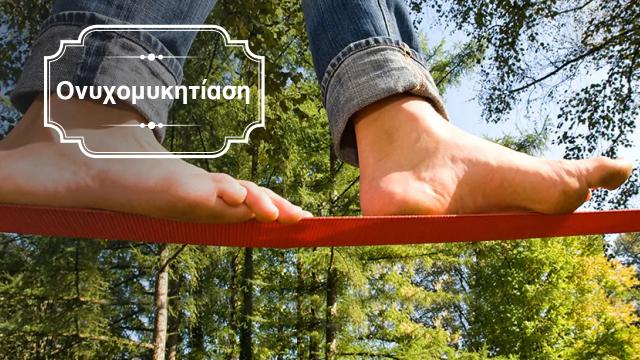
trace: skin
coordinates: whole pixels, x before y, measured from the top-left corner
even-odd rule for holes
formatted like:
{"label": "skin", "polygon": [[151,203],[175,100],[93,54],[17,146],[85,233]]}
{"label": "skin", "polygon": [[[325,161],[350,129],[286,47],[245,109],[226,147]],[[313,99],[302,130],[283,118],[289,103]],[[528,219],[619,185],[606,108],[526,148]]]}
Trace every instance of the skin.
{"label": "skin", "polygon": [[[61,144],[57,132],[43,126],[43,102],[41,96],[31,106],[18,125],[0,144],[0,203],[25,204],[104,209],[181,220],[218,223],[241,222],[254,218],[263,222],[277,221],[285,223],[294,223],[311,214],[290,203],[270,190],[248,181],[237,180],[226,174],[210,173],[179,159],[94,159],[83,155],[76,144]],[[117,148],[126,151],[166,151],[157,141],[150,129],[137,129],[132,132],[130,127],[107,127],[106,124],[138,124],[145,119],[129,106],[108,106],[84,100],[60,100],[53,97],[51,119],[63,125],[68,135],[83,135],[93,151],[112,151]]]}
{"label": "skin", "polygon": [[[360,194],[363,213],[369,215],[477,213],[512,211],[535,211],[543,213],[565,213],[573,211],[589,198],[590,188],[617,188],[631,175],[631,165],[628,161],[603,158],[573,161],[540,159],[516,152],[468,134],[448,123],[423,99],[406,95],[397,95],[368,106],[354,117],[361,172]],[[247,181],[237,180],[225,174],[210,173],[178,159],[94,159],[84,156],[75,144],[60,144],[58,134],[42,125],[43,100],[38,97],[15,129],[0,144],[0,203],[7,203],[104,209],[173,219],[203,222],[239,222],[252,219],[293,223],[311,215],[269,190]],[[107,124],[138,124],[144,120],[135,110],[126,106],[108,106],[81,100],[60,100],[53,97],[51,118],[63,125],[69,135],[82,134],[94,150],[165,151],[148,129],[133,131],[128,128],[103,126]]]}
{"label": "skin", "polygon": [[365,215],[486,213],[491,212],[537,212],[551,214],[572,212],[590,198],[590,189],[598,188],[615,189],[629,179],[633,165],[625,160],[617,160],[601,157],[583,160],[552,160],[537,158],[517,152],[469,134],[455,127],[439,115],[428,102],[421,98],[399,94],[373,104],[355,115],[354,123],[360,163],[360,194],[362,211]]}

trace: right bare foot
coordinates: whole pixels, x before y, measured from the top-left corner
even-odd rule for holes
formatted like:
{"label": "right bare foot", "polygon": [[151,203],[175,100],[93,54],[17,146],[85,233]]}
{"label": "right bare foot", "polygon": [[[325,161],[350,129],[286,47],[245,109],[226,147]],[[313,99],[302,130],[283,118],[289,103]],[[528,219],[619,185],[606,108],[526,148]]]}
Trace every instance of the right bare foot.
{"label": "right bare foot", "polygon": [[[210,173],[179,159],[96,159],[85,156],[75,144],[61,144],[57,133],[42,125],[43,102],[41,96],[32,105],[19,124],[0,144],[0,203],[103,209],[173,219],[216,223],[239,222],[255,218],[260,221],[276,221],[291,223],[312,215],[267,189],[248,181],[239,181],[225,174]],[[137,124],[145,120],[134,110],[127,107],[106,106],[87,101],[75,100],[64,101],[52,97],[52,115],[53,120],[65,120],[65,129],[82,130],[82,134],[98,147],[103,144],[105,149],[94,148],[100,151],[119,149],[126,151],[166,151],[157,141],[149,128],[134,132],[122,127],[104,127],[103,124]]]}
{"label": "right bare foot", "polygon": [[630,176],[632,165],[628,161],[603,158],[570,161],[541,159],[511,150],[462,131],[443,119],[425,99],[407,95],[398,95],[380,101],[364,109],[355,117],[355,129],[360,162],[360,185],[361,207],[365,215],[430,214],[444,214],[506,212],[568,213],[573,211],[589,198],[591,188],[616,189]]}

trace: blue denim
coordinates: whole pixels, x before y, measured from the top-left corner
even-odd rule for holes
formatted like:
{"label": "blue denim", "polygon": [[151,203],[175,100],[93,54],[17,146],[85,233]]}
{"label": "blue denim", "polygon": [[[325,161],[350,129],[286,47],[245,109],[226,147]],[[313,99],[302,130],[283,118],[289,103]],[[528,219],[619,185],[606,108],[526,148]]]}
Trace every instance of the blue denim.
{"label": "blue denim", "polygon": [[440,114],[447,118],[445,107],[434,82],[429,72],[410,18],[408,10],[403,0],[303,0],[303,10],[316,73],[321,85],[323,100],[329,119],[335,151],[341,159],[354,165],[358,163],[356,138],[351,118],[355,113],[370,104],[395,94],[409,93],[426,98]]}
{"label": "blue denim", "polygon": [[[84,48],[68,48],[69,55],[56,62],[56,71],[51,73],[51,89],[64,80],[79,85],[132,86],[144,84],[170,86],[182,82],[182,59],[166,57],[162,61],[125,62],[115,60],[105,55],[132,56],[149,53],[185,56],[188,52],[197,32],[181,31],[156,31],[152,32],[129,31],[97,32],[86,38]],[[215,1],[188,0],[114,0],[104,1],[58,0],[53,5],[50,17],[42,23],[40,35],[31,50],[31,54],[11,96],[11,100],[20,111],[25,112],[38,94],[43,91],[43,56],[56,53],[61,39],[77,39],[80,32],[87,26],[98,24],[202,24],[215,4]],[[172,100],[143,100],[131,105],[149,121],[166,123]],[[163,140],[165,129],[155,128],[154,132],[159,141]]]}
{"label": "blue denim", "polygon": [[[314,64],[328,116],[335,149],[340,158],[354,166],[358,163],[356,139],[351,119],[355,113],[370,104],[395,94],[408,93],[424,97],[446,118],[446,110],[424,60],[408,11],[403,0],[303,0],[303,10]],[[52,14],[43,24],[40,36],[33,47],[31,56],[12,96],[14,103],[21,111],[25,111],[38,93],[42,91],[42,57],[56,52],[60,39],[75,39],[83,27],[95,24],[202,24],[217,0],[191,0],[183,1],[161,0],[115,0],[103,1],[57,0],[53,7]],[[182,81],[182,62],[172,57],[153,62],[136,62],[126,69],[110,60],[104,54],[137,55],[142,53],[167,54],[185,57],[191,46],[196,32],[119,32],[108,32],[87,39],[81,55],[67,58],[52,80],[52,84],[65,80],[82,85],[135,85],[151,80],[156,84],[174,85]],[[159,105],[156,99],[153,104],[143,101],[133,105],[148,120],[165,122],[171,104],[170,99]],[[164,135],[157,131],[158,138]]]}

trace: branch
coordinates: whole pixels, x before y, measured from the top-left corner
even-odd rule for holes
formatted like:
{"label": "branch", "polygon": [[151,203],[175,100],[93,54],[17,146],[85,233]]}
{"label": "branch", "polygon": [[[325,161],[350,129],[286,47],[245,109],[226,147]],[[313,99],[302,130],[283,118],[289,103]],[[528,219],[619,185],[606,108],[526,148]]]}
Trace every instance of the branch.
{"label": "branch", "polygon": [[33,331],[23,331],[22,334],[28,336],[33,336],[46,338],[61,337],[66,337],[77,338],[85,340],[102,341],[114,343],[129,346],[142,347],[148,349],[154,349],[153,345],[148,343],[131,340],[122,338],[105,336],[85,334],[69,333],[48,333]]}
{"label": "branch", "polygon": [[121,243],[109,242],[105,248],[104,246],[104,250],[114,251],[125,250],[129,250],[133,248],[144,246],[145,243],[126,243],[123,245],[119,244]]}
{"label": "branch", "polygon": [[364,261],[369,262],[388,260],[410,259],[420,258],[425,256],[429,257],[440,254],[440,252],[431,252],[427,253],[417,254],[412,255],[396,256],[391,255],[375,257],[365,258]]}
{"label": "branch", "polygon": [[461,53],[456,55],[459,55],[458,60],[454,65],[450,67],[445,75],[441,78],[436,81],[436,87],[438,87],[446,80],[457,70],[464,64],[466,58],[471,52],[471,45],[469,44]]}
{"label": "branch", "polygon": [[371,352],[362,351],[360,352],[344,352],[338,353],[335,355],[340,356],[363,356],[369,358],[380,358],[397,359],[399,360],[400,358],[393,355],[388,354],[384,354]]}
{"label": "branch", "polygon": [[123,327],[119,327],[119,329],[126,331],[147,332],[152,332],[155,330],[152,328],[143,327],[129,326],[125,326]]}
{"label": "branch", "polygon": [[335,205],[338,200],[343,196],[359,181],[360,177],[361,176],[357,176],[338,196],[331,201],[331,206]]}
{"label": "branch", "polygon": [[180,253],[187,247],[186,243],[185,245],[182,245],[180,249],[174,253],[171,257],[168,258],[166,262],[162,265],[161,270],[164,271],[167,266],[180,255]]}
{"label": "branch", "polygon": [[593,3],[593,0],[588,0],[590,1],[587,1],[583,4],[575,7],[563,10],[557,11],[554,12],[554,16],[560,15],[576,11],[584,9],[586,7],[592,3]]}
{"label": "branch", "polygon": [[133,310],[131,311],[127,314],[111,321],[109,322],[111,328],[119,327],[119,324],[125,321],[127,321],[139,315],[145,311],[141,309],[137,309],[139,310]]}
{"label": "branch", "polygon": [[586,58],[594,54],[610,45],[610,42],[617,38],[625,36],[634,31],[634,28],[629,29],[629,30],[622,32],[617,35],[581,54],[561,64],[552,71],[541,77],[536,79],[531,82],[516,88],[509,91],[509,93],[515,93],[529,88],[559,73],[565,68]]}

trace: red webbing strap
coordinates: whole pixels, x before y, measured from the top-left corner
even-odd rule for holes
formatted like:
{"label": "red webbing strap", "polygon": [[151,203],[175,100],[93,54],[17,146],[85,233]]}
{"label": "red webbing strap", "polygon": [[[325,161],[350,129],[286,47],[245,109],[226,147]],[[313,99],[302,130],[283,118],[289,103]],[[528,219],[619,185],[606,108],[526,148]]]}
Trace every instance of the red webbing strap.
{"label": "red webbing strap", "polygon": [[640,210],[626,210],[591,212],[581,212],[567,215],[511,214],[369,217],[330,217],[306,219],[294,225],[250,222],[235,224],[205,224],[174,221],[129,214],[97,210],[6,205],[0,205],[0,232],[70,237],[224,246],[288,248],[301,247],[383,245],[453,242],[465,242],[612,233],[640,232]]}

